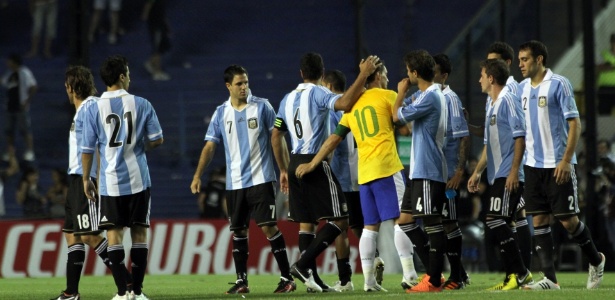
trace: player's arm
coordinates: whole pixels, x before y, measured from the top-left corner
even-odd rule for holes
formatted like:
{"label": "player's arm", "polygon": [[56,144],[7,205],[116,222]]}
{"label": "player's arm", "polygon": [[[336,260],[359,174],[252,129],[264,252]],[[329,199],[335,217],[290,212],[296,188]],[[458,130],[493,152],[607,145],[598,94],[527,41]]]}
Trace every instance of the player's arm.
{"label": "player's arm", "polygon": [[518,175],[525,149],[525,137],[515,137],[514,149],[513,160],[510,172],[506,180],[505,187],[507,189],[510,191],[517,191],[519,184],[519,179]]}
{"label": "player's arm", "polygon": [[454,189],[458,189],[461,182],[463,178],[465,171],[465,167],[470,149],[470,136],[465,136],[460,139],[460,143],[458,155],[458,163],[455,170],[455,173],[447,183],[447,188]]}
{"label": "player's arm", "polygon": [[83,152],[81,157],[82,161],[83,174],[88,174],[82,177],[83,182],[84,186],[84,192],[87,198],[91,201],[96,202],[97,192],[96,188],[89,175],[90,174],[93,162],[93,153],[89,153]]}
{"label": "player's arm", "polygon": [[562,159],[555,168],[554,175],[557,184],[562,184],[569,181],[571,172],[573,167],[571,163],[578,141],[580,137],[581,129],[581,123],[579,117],[576,117],[567,119],[569,130],[567,142],[565,151]]}
{"label": "player's arm", "polygon": [[287,171],[289,163],[289,155],[288,151],[284,137],[287,131],[281,128],[287,128],[282,119],[278,118],[276,121],[276,125],[272,131],[271,142],[274,155],[277,164],[280,171],[280,188],[283,193],[288,194],[288,176]]}
{"label": "player's arm", "polygon": [[398,90],[397,97],[393,106],[392,107],[392,113],[391,111],[393,122],[397,124],[401,123],[400,122],[400,118],[399,120],[398,113],[399,109],[403,106],[404,98],[408,91],[410,87],[410,82],[409,78],[403,78],[398,84]]}
{"label": "player's arm", "polygon": [[474,193],[479,191],[479,187],[481,175],[486,167],[487,165],[487,145],[485,145],[482,152],[481,156],[473,173],[468,181],[468,190],[470,193]]}
{"label": "player's arm", "polygon": [[476,125],[468,124],[468,129],[470,133],[471,134],[478,137],[484,137],[484,132],[485,128],[484,125]]}
{"label": "player's arm", "polygon": [[341,110],[346,112],[351,110],[354,105],[364,91],[365,84],[367,79],[376,69],[376,68],[382,64],[377,56],[372,55],[362,60],[359,65],[360,72],[355,81],[350,87],[340,98],[335,101],[334,105],[334,109],[337,111]]}
{"label": "player's arm", "polygon": [[302,178],[306,174],[312,172],[322,161],[326,159],[329,154],[333,152],[336,148],[342,141],[345,135],[349,132],[348,128],[342,125],[338,125],[335,133],[330,135],[328,139],[324,142],[319,151],[316,155],[311,162],[307,163],[301,164],[297,167],[295,174],[298,178]]}
{"label": "player's arm", "polygon": [[204,146],[201,153],[197,167],[193,176],[193,179],[190,187],[193,194],[199,193],[201,188],[201,177],[204,171],[210,163],[213,157],[217,144],[211,141],[207,141]]}
{"label": "player's arm", "polygon": [[162,137],[158,139],[153,141],[148,141],[147,143],[148,149],[153,149],[163,144],[164,140]]}
{"label": "player's arm", "polygon": [[405,136],[410,136],[412,133],[412,128],[411,124],[413,123],[406,123],[408,124],[400,125],[396,125],[397,131],[400,135]]}

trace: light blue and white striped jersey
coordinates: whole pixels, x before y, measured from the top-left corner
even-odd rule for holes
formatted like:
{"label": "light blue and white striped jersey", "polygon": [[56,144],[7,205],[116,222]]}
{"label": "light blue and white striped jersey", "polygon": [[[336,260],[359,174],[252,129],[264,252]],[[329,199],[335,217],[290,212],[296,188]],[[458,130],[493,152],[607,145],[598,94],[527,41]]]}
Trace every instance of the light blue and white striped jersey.
{"label": "light blue and white striped jersey", "polygon": [[[504,90],[506,90],[518,96],[519,96],[519,101],[521,101],[521,95],[520,84],[515,80],[513,76],[509,76],[504,87]],[[489,110],[488,109],[491,104],[492,100],[490,96],[487,96],[487,99],[485,107],[485,111]]]}
{"label": "light blue and white striped jersey", "polygon": [[119,196],[135,194],[151,187],[151,182],[145,152],[145,142],[158,140],[163,137],[161,127],[154,109],[149,101],[143,98],[130,94],[126,90],[121,89],[116,91],[104,92],[97,103],[88,107],[84,124],[84,138],[82,147],[83,153],[93,153],[98,146],[101,163],[100,167],[99,194],[106,196]]}
{"label": "light blue and white striped jersey", "polygon": [[230,98],[215,110],[205,136],[205,141],[210,141],[218,144],[224,142],[226,162],[226,190],[235,190],[247,188],[264,183],[276,181],[276,175],[274,170],[272,149],[270,144],[271,134],[275,120],[275,112],[268,100],[249,95],[247,99],[247,105],[240,111],[233,108]]}
{"label": "light blue and white striped jersey", "polygon": [[438,84],[432,84],[412,102],[398,110],[398,117],[401,123],[407,123],[413,121],[413,129],[409,179],[426,179],[441,182],[446,182],[447,176],[447,167],[443,152],[447,123],[446,100]]}
{"label": "light blue and white striped jersey", "polygon": [[446,140],[443,151],[446,159],[448,178],[449,180],[454,174],[459,161],[459,155],[460,139],[464,137],[469,136],[469,132],[467,122],[463,113],[463,107],[460,99],[456,93],[448,85],[442,91],[446,99],[447,110],[448,118],[446,134]]}
{"label": "light blue and white striped jersey", "polygon": [[282,120],[281,128],[287,128],[290,134],[292,148],[291,153],[296,154],[316,154],[328,136],[329,111],[334,111],[334,103],[342,96],[333,93],[324,87],[315,85],[311,83],[302,83],[294,90],[286,95],[281,102],[277,115],[278,119]]}
{"label": "light blue and white striped jersey", "polygon": [[[568,79],[560,75],[555,74],[548,68],[547,72],[542,82],[536,87],[531,87],[531,81],[529,77],[520,83],[522,104],[525,115],[527,131],[526,136],[526,165],[537,168],[555,168],[562,159],[566,148],[567,143],[569,126],[567,120],[579,117],[579,113],[576,104],[572,87]],[[576,155],[572,156],[571,164],[576,164]]]}
{"label": "light blue and white striped jersey", "polygon": [[[485,119],[485,128],[484,143],[487,147],[487,171],[489,184],[493,184],[496,178],[506,178],[509,174],[511,170],[514,157],[515,138],[526,136],[524,115],[522,110],[521,103],[518,96],[512,93],[507,89],[503,89],[498,96],[498,99],[490,106]],[[519,167],[519,181],[524,181],[524,176],[523,169]]]}
{"label": "light blue and white striped jersey", "polygon": [[[330,165],[335,176],[338,180],[342,188],[343,192],[354,192],[359,191],[358,176],[358,149],[357,149],[353,134],[347,134],[339,145],[334,150]],[[343,113],[342,111],[334,112],[335,111],[330,111],[329,134],[333,134],[342,117]]]}
{"label": "light blue and white striped jersey", "polygon": [[[93,105],[100,99],[91,95],[90,97],[86,98],[77,109],[73,119],[69,134],[69,164],[67,173],[73,175],[83,175],[82,161],[81,159],[82,151],[81,147],[83,138],[83,125],[86,112],[89,106]],[[98,177],[98,161],[95,157],[92,162],[92,165],[90,173],[90,177],[94,178]]]}

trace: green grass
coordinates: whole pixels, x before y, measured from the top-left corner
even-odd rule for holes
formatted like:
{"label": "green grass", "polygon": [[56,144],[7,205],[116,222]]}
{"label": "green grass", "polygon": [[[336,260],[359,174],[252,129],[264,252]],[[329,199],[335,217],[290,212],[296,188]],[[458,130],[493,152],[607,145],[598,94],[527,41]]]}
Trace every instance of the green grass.
{"label": "green grass", "polygon": [[[492,292],[484,290],[503,279],[503,274],[484,273],[482,274],[471,274],[472,284],[463,290],[442,292],[438,294],[420,294],[406,295],[399,285],[401,275],[386,275],[382,286],[390,291],[386,293],[366,293],[362,291],[363,279],[362,274],[354,274],[353,281],[356,291],[347,293],[323,294],[306,294],[304,285],[298,281],[298,290],[291,294],[272,294],[280,277],[269,275],[253,275],[249,277],[251,293],[244,295],[246,299],[372,299],[384,298],[397,299],[402,297],[416,299],[453,299],[457,300],[508,299],[539,300],[584,299],[612,299],[615,292],[615,273],[604,274],[605,279],[599,290],[586,290],[587,273],[558,273],[558,280],[562,287],[562,291],[524,291]],[[243,299],[241,295],[223,295],[229,287],[228,282],[234,281],[234,275],[158,275],[156,276],[146,276],[144,292],[153,300],[182,299]],[[24,279],[0,279],[0,300],[16,299],[48,299],[59,294],[65,285],[65,278],[26,278]],[[86,276],[81,279],[80,290],[84,300],[107,300],[112,298],[115,292],[112,276]],[[335,282],[336,276],[328,275],[322,278],[327,282]]]}

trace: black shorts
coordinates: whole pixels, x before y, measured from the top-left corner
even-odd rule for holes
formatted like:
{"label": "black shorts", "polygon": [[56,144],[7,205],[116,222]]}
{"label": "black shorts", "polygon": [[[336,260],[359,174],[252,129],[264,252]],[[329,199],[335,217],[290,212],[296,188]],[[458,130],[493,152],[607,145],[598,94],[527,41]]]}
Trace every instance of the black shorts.
{"label": "black shorts", "polygon": [[561,185],[557,184],[553,175],[555,168],[537,168],[524,166],[525,178],[525,187],[523,197],[525,201],[525,205],[526,213],[535,215],[540,214],[552,214],[557,217],[571,216],[580,213],[578,204],[577,189],[577,180],[574,168],[571,173],[571,180]]}
{"label": "black shorts", "polygon": [[99,227],[104,229],[130,227],[137,225],[137,226],[148,227],[150,226],[150,212],[151,204],[150,188],[135,194],[120,196],[100,196],[100,223]]}
{"label": "black shorts", "polygon": [[364,221],[361,204],[360,197],[360,192],[343,192],[346,199],[348,209],[349,219],[349,226],[351,229],[358,228],[364,228]]}
{"label": "black shorts", "polygon": [[[76,235],[98,234],[102,231],[98,227],[99,224],[98,203],[89,201],[85,195],[83,185],[82,176],[71,174],[68,178],[68,189],[65,207],[65,216],[64,225],[62,231],[68,233],[72,233]],[[95,179],[91,180],[96,183]]]}
{"label": "black shorts", "polygon": [[502,177],[494,179],[494,184],[489,189],[489,199],[486,210],[486,216],[496,218],[504,219],[508,222],[514,218],[517,211],[524,188],[524,184],[520,181],[518,191],[510,191],[505,188],[507,178]]}
{"label": "black shorts", "polygon": [[340,219],[348,217],[348,210],[344,194],[338,181],[334,175],[328,163],[325,161],[318,165],[314,171],[305,175],[299,180],[295,175],[295,171],[298,165],[310,162],[315,155],[301,154],[292,154],[290,157],[290,162],[288,170],[289,190],[289,220],[301,223],[316,223],[321,220],[326,219]]}
{"label": "black shorts", "polygon": [[456,190],[456,196],[450,199],[445,195],[445,199],[444,204],[441,215],[442,215],[442,220],[444,221],[448,221],[452,222],[458,220],[457,209],[459,205],[459,192],[460,191]]}
{"label": "black shorts", "polygon": [[273,225],[277,225],[276,216],[275,189],[272,182],[265,183],[250,187],[236,190],[230,190],[226,191],[226,201],[229,214],[230,226],[230,230],[235,230],[248,228],[251,213],[258,226]]}
{"label": "black shorts", "polygon": [[448,202],[445,195],[445,191],[446,183],[424,179],[411,179],[405,191],[401,208],[401,212],[413,214],[414,218],[418,218],[426,216],[442,216],[444,204]]}

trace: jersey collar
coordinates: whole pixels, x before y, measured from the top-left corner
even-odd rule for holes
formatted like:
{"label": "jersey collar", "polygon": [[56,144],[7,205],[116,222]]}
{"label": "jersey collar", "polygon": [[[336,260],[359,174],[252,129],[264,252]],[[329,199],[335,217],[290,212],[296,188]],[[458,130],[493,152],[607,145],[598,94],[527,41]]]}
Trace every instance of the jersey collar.
{"label": "jersey collar", "polygon": [[110,91],[108,91],[104,92],[101,96],[101,98],[116,98],[124,96],[129,94],[126,90],[122,89],[118,89],[120,90]]}

